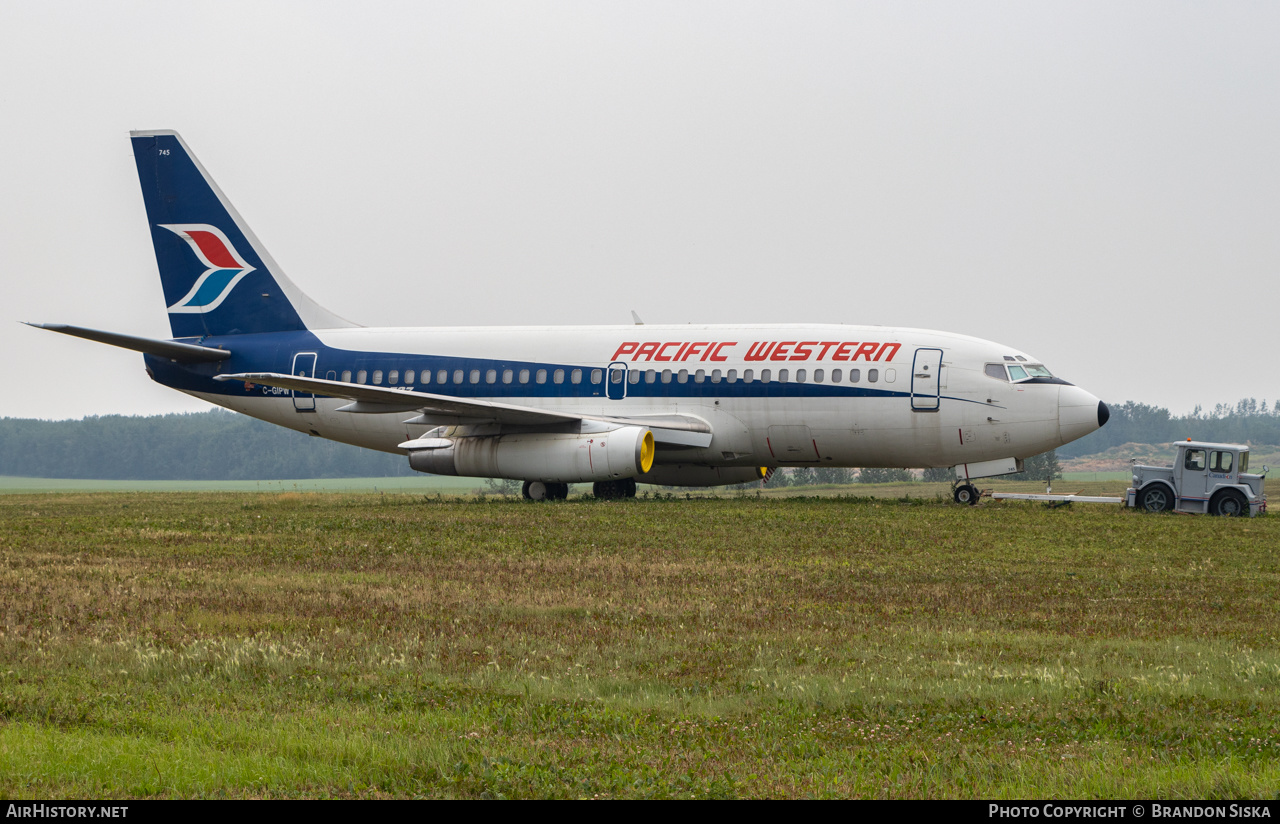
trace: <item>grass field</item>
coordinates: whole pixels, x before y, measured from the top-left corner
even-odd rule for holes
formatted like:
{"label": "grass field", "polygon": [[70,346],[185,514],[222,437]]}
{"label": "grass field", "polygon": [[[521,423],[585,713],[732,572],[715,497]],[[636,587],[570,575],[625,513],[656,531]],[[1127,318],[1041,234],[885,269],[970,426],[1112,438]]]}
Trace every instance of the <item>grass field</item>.
{"label": "grass field", "polygon": [[973,509],[940,502],[915,486],[911,499],[759,496],[537,504],[507,499],[464,501],[423,495],[194,493],[7,494],[0,497],[0,793],[10,797],[1004,797],[1275,798],[1280,787],[1280,520],[1145,515],[1112,506],[1062,508],[989,501]]}

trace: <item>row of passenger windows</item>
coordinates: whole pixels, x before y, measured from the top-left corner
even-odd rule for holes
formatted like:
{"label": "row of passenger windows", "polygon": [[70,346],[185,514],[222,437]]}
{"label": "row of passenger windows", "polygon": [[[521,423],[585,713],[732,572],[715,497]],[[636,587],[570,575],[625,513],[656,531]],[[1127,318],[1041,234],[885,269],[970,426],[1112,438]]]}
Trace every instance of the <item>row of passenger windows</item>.
{"label": "row of passenger windows", "polygon": [[[406,370],[402,376],[399,370],[372,370],[359,370],[354,373],[354,383],[362,384],[383,385],[399,385],[402,377],[405,385],[414,385],[416,377],[422,385],[436,384],[445,385],[481,384],[482,370],[428,370]],[[614,369],[609,379],[615,384],[622,382],[624,371],[630,384],[671,383],[673,379],[680,384],[686,383],[692,378],[694,383],[738,382],[739,370],[685,370],[630,370]],[[517,380],[521,384],[528,384],[531,379],[537,384],[546,384],[549,376],[553,384],[564,384],[567,370],[570,384],[582,384],[584,369],[520,370],[501,369],[501,383],[510,384]],[[834,383],[844,383],[846,371],[838,368],[828,371],[821,368],[810,370],[802,368],[794,371],[794,382]],[[483,383],[498,384],[499,369],[483,370]],[[846,382],[854,384],[862,382],[862,369],[848,369]],[[782,384],[793,380],[791,369],[777,369],[776,380]],[[602,383],[604,369],[590,369],[589,380],[593,385]],[[875,383],[881,379],[881,370],[873,368],[866,371],[866,382]],[[772,369],[762,369],[759,374],[759,382],[769,383],[775,380]],[[756,380],[755,369],[745,369],[740,379],[747,383]],[[896,379],[896,370],[888,369],[884,371],[884,382],[893,383]],[[343,382],[352,382],[353,372],[345,369],[340,377]]]}

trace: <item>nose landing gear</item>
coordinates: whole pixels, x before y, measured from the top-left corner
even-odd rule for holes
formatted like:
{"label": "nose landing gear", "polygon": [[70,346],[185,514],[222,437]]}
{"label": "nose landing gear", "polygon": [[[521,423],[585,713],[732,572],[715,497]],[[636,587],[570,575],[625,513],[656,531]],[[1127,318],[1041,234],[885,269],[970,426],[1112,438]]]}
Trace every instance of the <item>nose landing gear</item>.
{"label": "nose landing gear", "polygon": [[954,487],[953,492],[953,499],[957,504],[968,505],[972,506],[977,504],[980,494],[977,488],[967,482]]}

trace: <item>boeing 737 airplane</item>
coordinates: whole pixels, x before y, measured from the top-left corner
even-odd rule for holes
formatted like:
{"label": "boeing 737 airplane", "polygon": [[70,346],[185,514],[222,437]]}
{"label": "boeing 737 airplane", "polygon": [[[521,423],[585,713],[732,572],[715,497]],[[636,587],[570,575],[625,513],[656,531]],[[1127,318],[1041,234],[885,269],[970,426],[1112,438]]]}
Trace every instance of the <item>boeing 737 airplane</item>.
{"label": "boeing 737 airplane", "polygon": [[57,324],[32,325],[144,353],[146,372],[156,382],[218,405],[312,435],[406,456],[411,468],[427,473],[521,480],[528,499],[565,498],[570,483],[592,482],[599,498],[633,497],[637,482],[681,486],[728,485],[766,478],[778,467],[955,467],[957,502],[977,501],[970,479],[1017,472],[1024,458],[1054,449],[1102,427],[1110,413],[1098,397],[1053,375],[1037,358],[1011,347],[963,335],[921,329],[849,325],[651,325],[555,327],[364,328],[314,304],[282,271],[176,131],[130,133],[173,338],[160,340]]}

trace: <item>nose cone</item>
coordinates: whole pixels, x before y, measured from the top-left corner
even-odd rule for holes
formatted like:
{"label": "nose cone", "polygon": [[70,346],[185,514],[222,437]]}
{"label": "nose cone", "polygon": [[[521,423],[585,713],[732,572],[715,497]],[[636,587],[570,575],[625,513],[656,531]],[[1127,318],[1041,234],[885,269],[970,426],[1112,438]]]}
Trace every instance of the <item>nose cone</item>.
{"label": "nose cone", "polygon": [[1078,439],[1100,428],[1109,418],[1109,408],[1095,396],[1076,386],[1062,386],[1059,395],[1059,406],[1058,410],[1060,442],[1065,444]]}

